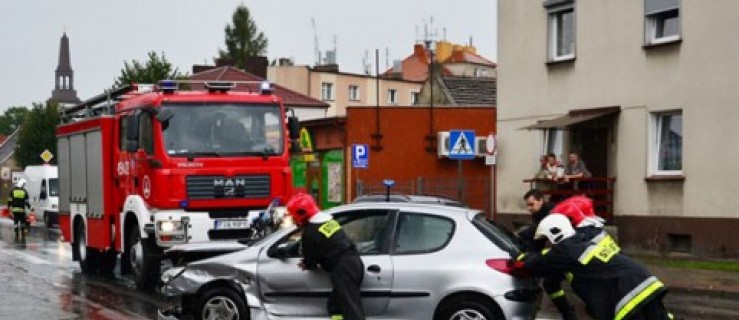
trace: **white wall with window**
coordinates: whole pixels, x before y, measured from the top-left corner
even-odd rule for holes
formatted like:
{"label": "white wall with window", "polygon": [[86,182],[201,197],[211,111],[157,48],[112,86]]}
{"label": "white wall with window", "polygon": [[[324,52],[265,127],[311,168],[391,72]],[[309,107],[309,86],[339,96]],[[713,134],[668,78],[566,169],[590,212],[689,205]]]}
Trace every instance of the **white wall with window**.
{"label": "white wall with window", "polygon": [[650,138],[649,174],[658,176],[661,175],[683,175],[683,127],[682,110],[662,112],[651,113]]}
{"label": "white wall with window", "polygon": [[575,29],[575,4],[573,0],[549,0],[544,3],[548,13],[548,57],[549,61],[560,61],[574,59],[575,57],[576,34]]}
{"label": "white wall with window", "polygon": [[387,92],[387,102],[390,104],[397,104],[397,90],[395,89],[388,89]]}
{"label": "white wall with window", "polygon": [[680,0],[645,0],[645,44],[657,44],[676,41],[680,39]]}
{"label": "white wall with window", "polygon": [[322,100],[326,101],[330,101],[334,100],[333,91],[333,83],[329,82],[322,82],[321,87],[321,94]]}
{"label": "white wall with window", "polygon": [[360,99],[360,90],[359,86],[355,85],[350,85],[349,88],[349,93],[348,97],[350,101],[359,101]]}

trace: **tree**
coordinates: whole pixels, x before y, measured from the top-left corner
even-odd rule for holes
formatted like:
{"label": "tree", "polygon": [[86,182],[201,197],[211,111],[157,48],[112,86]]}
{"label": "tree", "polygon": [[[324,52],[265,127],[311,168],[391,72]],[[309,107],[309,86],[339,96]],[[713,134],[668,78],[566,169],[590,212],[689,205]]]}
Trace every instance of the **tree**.
{"label": "tree", "polygon": [[25,118],[29,111],[27,107],[21,106],[15,106],[7,109],[0,118],[0,133],[7,136],[13,133],[23,122]]}
{"label": "tree", "polygon": [[224,59],[232,62],[238,67],[244,69],[246,58],[249,57],[261,56],[265,54],[268,46],[268,41],[263,32],[259,31],[252,17],[248,8],[242,4],[235,11],[232,16],[232,24],[225,26],[225,50],[219,50],[219,59]]}
{"label": "tree", "polygon": [[[28,113],[24,121],[18,134],[18,138],[15,151],[15,159],[20,167],[31,165],[43,164],[43,160],[39,156],[46,148],[56,156],[56,141],[55,130],[61,119],[56,103],[51,103],[47,102],[46,104],[34,103],[32,108]],[[54,159],[50,162],[55,163]]]}
{"label": "tree", "polygon": [[166,79],[181,79],[187,76],[182,74],[168,61],[163,52],[160,57],[156,52],[152,51],[148,53],[148,60],[144,63],[138,61],[134,59],[129,62],[124,60],[124,67],[121,71],[121,74],[115,79],[114,88],[119,88],[132,83],[156,83],[161,80]]}

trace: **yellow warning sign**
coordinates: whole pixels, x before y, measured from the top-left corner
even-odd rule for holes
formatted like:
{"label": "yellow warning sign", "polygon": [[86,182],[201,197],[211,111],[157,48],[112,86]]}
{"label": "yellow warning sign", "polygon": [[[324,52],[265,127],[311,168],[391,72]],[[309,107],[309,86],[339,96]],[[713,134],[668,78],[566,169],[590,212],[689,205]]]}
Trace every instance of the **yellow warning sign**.
{"label": "yellow warning sign", "polygon": [[46,163],[49,163],[53,158],[54,157],[52,153],[47,149],[45,149],[40,155],[41,159]]}

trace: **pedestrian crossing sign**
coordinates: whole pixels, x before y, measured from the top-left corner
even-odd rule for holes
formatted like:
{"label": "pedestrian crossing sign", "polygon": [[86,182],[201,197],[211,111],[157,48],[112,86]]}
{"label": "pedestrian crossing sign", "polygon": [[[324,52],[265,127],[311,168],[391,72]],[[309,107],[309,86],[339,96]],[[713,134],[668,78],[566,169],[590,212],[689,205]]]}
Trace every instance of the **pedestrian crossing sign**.
{"label": "pedestrian crossing sign", "polygon": [[451,130],[450,133],[449,158],[456,160],[467,160],[474,159],[476,154],[475,149],[475,132],[472,130]]}

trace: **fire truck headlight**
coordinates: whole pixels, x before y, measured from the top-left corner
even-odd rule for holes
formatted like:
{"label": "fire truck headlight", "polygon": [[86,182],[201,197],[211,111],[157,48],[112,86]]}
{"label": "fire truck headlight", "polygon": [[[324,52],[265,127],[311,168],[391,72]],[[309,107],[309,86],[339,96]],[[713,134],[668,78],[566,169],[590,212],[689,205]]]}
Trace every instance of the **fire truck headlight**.
{"label": "fire truck headlight", "polygon": [[160,221],[159,224],[159,230],[162,232],[167,233],[175,231],[179,231],[183,229],[183,225],[182,221]]}

